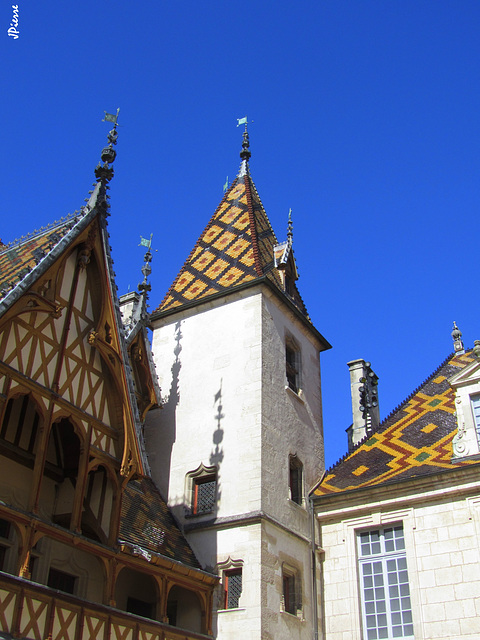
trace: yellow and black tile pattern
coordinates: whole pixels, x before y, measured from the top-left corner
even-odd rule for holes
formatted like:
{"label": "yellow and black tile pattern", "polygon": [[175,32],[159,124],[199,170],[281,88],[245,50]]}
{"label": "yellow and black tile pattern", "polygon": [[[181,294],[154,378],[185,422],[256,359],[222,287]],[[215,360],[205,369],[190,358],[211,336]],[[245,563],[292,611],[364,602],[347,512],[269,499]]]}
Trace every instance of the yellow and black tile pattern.
{"label": "yellow and black tile pattern", "polygon": [[28,275],[43,257],[47,255],[50,251],[72,227],[75,221],[72,217],[64,222],[54,224],[49,228],[42,232],[37,233],[31,237],[19,241],[14,244],[0,247],[0,300],[22,280]]}
{"label": "yellow and black tile pattern", "polygon": [[460,356],[452,356],[401,405],[383,422],[375,433],[356,447],[353,452],[328,470],[322,482],[313,494],[319,496],[379,485],[393,481],[436,473],[473,462],[467,461],[452,463],[452,441],[457,429],[453,392],[447,380],[474,359],[471,352]]}
{"label": "yellow and black tile pattern", "polygon": [[226,194],[179,273],[156,312],[161,312],[176,309],[187,303],[204,300],[211,295],[254,280],[264,276],[270,278],[281,290],[282,282],[273,262],[273,248],[278,243],[249,174],[236,179]]}

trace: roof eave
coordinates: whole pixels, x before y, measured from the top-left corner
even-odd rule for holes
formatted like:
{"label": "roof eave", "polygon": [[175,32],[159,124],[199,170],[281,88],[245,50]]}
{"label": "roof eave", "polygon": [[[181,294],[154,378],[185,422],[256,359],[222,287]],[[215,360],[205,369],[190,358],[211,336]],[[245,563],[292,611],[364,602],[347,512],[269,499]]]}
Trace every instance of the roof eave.
{"label": "roof eave", "polygon": [[321,345],[320,351],[325,351],[333,347],[307,318],[285,294],[269,279],[267,274],[247,282],[231,287],[224,291],[220,291],[200,299],[192,301],[164,311],[154,311],[150,317],[151,322],[171,316],[183,311],[188,310],[201,305],[242,291],[262,284],[267,286],[277,297],[281,302],[287,306],[302,323],[317,339]]}

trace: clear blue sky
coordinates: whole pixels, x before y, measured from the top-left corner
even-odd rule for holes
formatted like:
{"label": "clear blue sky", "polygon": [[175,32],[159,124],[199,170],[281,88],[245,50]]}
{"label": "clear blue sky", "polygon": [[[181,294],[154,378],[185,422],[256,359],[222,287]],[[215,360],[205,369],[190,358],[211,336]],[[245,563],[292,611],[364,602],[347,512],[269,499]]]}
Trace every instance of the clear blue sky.
{"label": "clear blue sky", "polygon": [[80,207],[94,179],[93,171],[110,127],[101,121],[104,112],[121,108],[118,153],[111,190],[112,214],[109,225],[120,294],[140,282],[143,251],[138,245],[140,235],[154,234],[152,308],[158,304],[220,200],[226,176],[232,181],[238,169],[241,134],[235,119],[246,115],[255,121],[250,128],[252,175],[278,238],[285,238],[288,209],[293,209],[295,253],[301,277],[298,284],[314,323],[334,347],[322,356],[323,392],[327,466],[346,452],[345,428],[352,422],[347,360],[362,357],[370,361],[379,378],[380,410],[385,417],[452,351],[451,326],[456,319],[468,347],[480,336],[478,281],[478,214],[480,193],[480,5],[478,1],[411,0],[195,2],[191,1],[101,2],[37,2],[19,0],[19,39],[7,37],[13,9],[5,1],[0,8],[0,53],[2,61],[1,139],[2,221],[0,236],[5,243]]}

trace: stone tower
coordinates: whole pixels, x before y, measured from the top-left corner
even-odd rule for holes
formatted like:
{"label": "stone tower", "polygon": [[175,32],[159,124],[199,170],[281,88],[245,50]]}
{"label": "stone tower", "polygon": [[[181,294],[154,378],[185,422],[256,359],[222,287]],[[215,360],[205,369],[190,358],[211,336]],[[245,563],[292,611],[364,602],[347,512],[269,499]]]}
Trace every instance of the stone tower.
{"label": "stone tower", "polygon": [[248,134],[245,126],[239,172],[158,308],[152,313],[153,351],[160,383],[165,396],[163,409],[150,413],[145,430],[151,471],[204,567],[217,572],[220,578],[214,605],[214,633],[223,640],[238,638],[253,639],[311,638],[316,622],[315,589],[312,577],[312,523],[307,494],[324,468],[319,353],[331,346],[312,325],[296,285],[298,275],[292,248],[292,227],[290,219],[286,242],[278,243],[250,175]]}

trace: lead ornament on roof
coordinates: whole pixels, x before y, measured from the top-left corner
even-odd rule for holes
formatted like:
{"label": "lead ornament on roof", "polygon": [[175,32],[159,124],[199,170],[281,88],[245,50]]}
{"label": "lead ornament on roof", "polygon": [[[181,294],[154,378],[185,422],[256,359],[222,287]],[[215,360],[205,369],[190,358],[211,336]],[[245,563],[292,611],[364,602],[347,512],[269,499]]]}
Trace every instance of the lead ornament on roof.
{"label": "lead ornament on roof", "polygon": [[292,209],[290,207],[288,217],[287,234],[287,238],[289,243],[292,244],[293,242],[293,225],[291,213],[292,213]]}
{"label": "lead ornament on roof", "polygon": [[116,115],[105,112],[105,118],[101,121],[114,123],[114,126],[107,136],[109,144],[102,149],[101,155],[101,159],[104,164],[98,164],[95,170],[95,175],[98,181],[104,179],[107,183],[113,177],[114,171],[108,164],[113,163],[116,157],[116,152],[113,146],[117,144],[118,133],[117,130],[117,122],[120,109],[118,107]]}
{"label": "lead ornament on roof", "polygon": [[454,350],[456,354],[461,354],[465,353],[464,345],[462,339],[462,333],[459,329],[455,321],[453,323],[453,329],[451,333],[452,338],[454,343]]}

